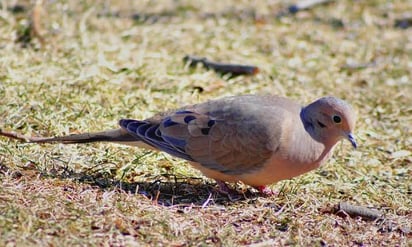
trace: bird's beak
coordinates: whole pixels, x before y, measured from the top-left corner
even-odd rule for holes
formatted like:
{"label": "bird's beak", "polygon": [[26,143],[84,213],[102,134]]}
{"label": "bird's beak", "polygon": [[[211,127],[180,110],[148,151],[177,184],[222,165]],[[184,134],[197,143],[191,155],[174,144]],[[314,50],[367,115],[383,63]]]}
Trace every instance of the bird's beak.
{"label": "bird's beak", "polygon": [[350,133],[346,135],[347,139],[349,140],[353,147],[354,148],[356,149],[357,148],[357,144],[354,136],[352,133]]}

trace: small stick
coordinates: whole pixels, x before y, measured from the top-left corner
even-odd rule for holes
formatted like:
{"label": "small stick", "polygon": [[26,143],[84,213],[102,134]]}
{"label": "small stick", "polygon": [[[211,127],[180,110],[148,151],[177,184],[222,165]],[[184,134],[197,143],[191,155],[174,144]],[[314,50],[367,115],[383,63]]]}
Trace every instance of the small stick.
{"label": "small stick", "polygon": [[199,63],[203,64],[206,68],[215,70],[217,72],[224,73],[222,74],[230,73],[234,76],[241,75],[254,75],[258,73],[259,73],[259,68],[255,66],[248,65],[234,64],[225,63],[213,62],[203,57],[199,57],[188,55],[183,58],[184,62],[189,63],[189,66],[193,67],[197,64]]}
{"label": "small stick", "polygon": [[406,28],[412,27],[412,15],[408,16],[406,16],[402,18],[398,19],[395,20],[395,22],[394,27],[404,29],[408,29]]}
{"label": "small stick", "polygon": [[307,9],[309,9],[317,5],[323,4],[334,1],[332,0],[300,0],[295,4],[289,5],[286,10],[279,11],[281,12],[277,14],[277,17],[282,17],[288,14],[295,14],[300,11]]}
{"label": "small stick", "polygon": [[384,214],[380,211],[375,209],[370,209],[366,207],[362,206],[358,206],[352,205],[346,202],[340,202],[338,206],[338,212],[336,213],[341,213],[343,212],[349,215],[349,216],[354,217],[359,216],[366,219],[374,220],[380,218]]}
{"label": "small stick", "polygon": [[0,136],[4,136],[10,138],[10,139],[14,139],[18,140],[22,142],[35,142],[36,137],[30,137],[14,132],[7,132],[0,129]]}
{"label": "small stick", "polygon": [[43,34],[44,34],[44,31],[42,27],[41,19],[45,11],[44,12],[43,5],[43,0],[37,0],[35,3],[31,16],[31,30],[34,37],[37,37],[41,44],[44,45],[45,41]]}
{"label": "small stick", "polygon": [[[11,139],[15,139],[21,142],[30,143],[47,143],[58,142],[62,142],[63,143],[68,141],[63,139],[65,139],[65,137],[41,137],[43,136],[37,137],[32,137],[21,134],[20,133],[3,131],[4,130],[0,129],[0,136],[4,136],[9,138]],[[84,134],[82,135],[86,135],[88,134]],[[74,136],[76,135],[71,135]]]}
{"label": "small stick", "polygon": [[203,203],[201,208],[203,209],[206,208],[210,201],[211,201],[212,197],[212,193],[209,193],[209,195],[206,201]]}
{"label": "small stick", "polygon": [[302,10],[311,8],[317,5],[323,4],[333,1],[331,0],[302,0],[300,1],[294,5],[289,6],[289,10],[291,13],[295,13]]}
{"label": "small stick", "polygon": [[352,70],[358,70],[367,68],[376,66],[378,64],[375,61],[374,62],[362,63],[347,63],[341,67],[343,68],[341,69]]}

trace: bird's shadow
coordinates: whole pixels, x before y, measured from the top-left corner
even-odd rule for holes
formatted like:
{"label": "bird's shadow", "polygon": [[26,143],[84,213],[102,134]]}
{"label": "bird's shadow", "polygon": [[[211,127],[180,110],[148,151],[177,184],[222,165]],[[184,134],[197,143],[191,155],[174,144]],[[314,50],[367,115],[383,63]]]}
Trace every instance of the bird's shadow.
{"label": "bird's shadow", "polygon": [[132,194],[138,195],[142,195],[152,201],[160,205],[167,206],[181,206],[194,205],[198,206],[217,205],[229,205],[241,201],[245,201],[258,198],[260,194],[249,189],[242,189],[236,188],[229,194],[222,193],[217,184],[213,182],[209,182],[202,178],[184,177],[179,177],[169,174],[164,174],[157,176],[150,176],[149,181],[135,182],[126,182],[115,178],[112,174],[96,171],[84,171],[78,172],[67,168],[62,171],[40,171],[44,177],[50,177],[62,179],[68,179],[98,187],[102,190],[111,190],[115,189]]}

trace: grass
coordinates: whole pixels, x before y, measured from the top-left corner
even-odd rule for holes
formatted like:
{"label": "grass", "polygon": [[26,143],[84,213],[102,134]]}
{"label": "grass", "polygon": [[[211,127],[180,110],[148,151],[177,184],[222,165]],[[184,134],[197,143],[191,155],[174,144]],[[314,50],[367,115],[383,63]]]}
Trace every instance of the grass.
{"label": "grass", "polygon": [[[246,195],[241,200],[231,201],[215,191],[215,184],[190,167],[187,163],[163,154],[111,144],[69,145],[43,145],[23,144],[0,138],[0,246],[53,245],[79,245],[120,246],[130,245],[171,246],[378,246],[412,246],[412,168],[411,164],[412,128],[412,29],[399,29],[394,26],[395,20],[412,11],[411,1],[338,1],[290,16],[275,18],[276,14],[287,5],[287,1],[227,1],[211,4],[207,1],[124,1],[120,3],[84,0],[79,3],[67,1],[46,1],[41,21],[44,44],[30,34],[29,16],[31,6],[22,1],[22,13],[2,5],[0,19],[0,127],[33,135],[49,136],[114,128],[121,117],[141,119],[160,111],[223,96],[251,93],[270,93],[290,97],[304,104],[324,95],[333,95],[346,99],[357,109],[359,119],[356,132],[360,147],[353,151],[346,142],[338,146],[334,155],[325,166],[297,178],[277,183],[271,187],[280,191],[279,197],[262,198],[241,183],[235,186]],[[253,77],[230,77],[200,68],[191,69],[181,61],[186,54],[201,55],[213,60],[258,65],[262,72]],[[370,221],[336,215],[331,209],[341,201],[381,209],[385,214],[384,220]]]}

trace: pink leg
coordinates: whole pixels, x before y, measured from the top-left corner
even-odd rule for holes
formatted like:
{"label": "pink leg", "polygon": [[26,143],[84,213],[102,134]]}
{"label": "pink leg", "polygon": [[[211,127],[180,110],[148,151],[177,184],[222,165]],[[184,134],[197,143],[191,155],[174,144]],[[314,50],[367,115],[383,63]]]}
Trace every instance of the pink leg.
{"label": "pink leg", "polygon": [[262,185],[263,186],[259,186],[255,187],[262,195],[267,196],[274,196],[278,195],[278,192],[271,189],[266,186]]}

